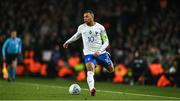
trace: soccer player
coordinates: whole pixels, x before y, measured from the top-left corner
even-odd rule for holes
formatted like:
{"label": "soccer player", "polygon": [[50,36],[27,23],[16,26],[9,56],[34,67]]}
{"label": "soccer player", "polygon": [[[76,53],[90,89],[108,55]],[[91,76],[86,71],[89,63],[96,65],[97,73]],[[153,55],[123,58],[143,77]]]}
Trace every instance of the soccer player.
{"label": "soccer player", "polygon": [[83,48],[84,46],[83,52],[85,57],[84,58],[87,70],[87,81],[91,95],[91,96],[95,96],[96,94],[96,89],[94,85],[94,75],[95,67],[97,63],[97,62],[104,67],[111,73],[114,72],[114,67],[112,62],[109,56],[109,54],[106,50],[109,44],[109,42],[105,28],[100,24],[99,23],[94,21],[94,13],[90,10],[88,10],[83,13],[84,22],[86,23],[80,25],[77,30],[77,31],[70,39],[66,41],[63,45],[64,48],[68,48],[68,45],[73,42],[82,37],[83,43]]}
{"label": "soccer player", "polygon": [[17,37],[17,32],[16,30],[12,30],[11,33],[11,37],[7,39],[3,45],[2,50],[3,60],[6,61],[8,72],[8,81],[15,81],[16,75],[17,59],[18,55],[22,54],[21,53],[22,44],[21,39]]}

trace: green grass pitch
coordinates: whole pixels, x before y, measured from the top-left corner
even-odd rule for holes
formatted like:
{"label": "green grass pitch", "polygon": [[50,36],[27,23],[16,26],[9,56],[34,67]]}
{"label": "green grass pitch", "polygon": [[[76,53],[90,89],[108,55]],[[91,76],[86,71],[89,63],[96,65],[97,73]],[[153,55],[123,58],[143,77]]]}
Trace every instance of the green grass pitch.
{"label": "green grass pitch", "polygon": [[[74,80],[60,79],[52,79],[36,78],[18,77],[16,81],[17,82],[8,82],[4,80],[0,79],[0,100],[180,100],[180,88],[171,87],[163,88],[158,88],[154,86],[142,86],[134,85],[136,86],[131,86],[123,84],[116,84],[108,82],[95,82],[96,84],[97,93],[95,97],[90,96],[87,88],[88,88],[86,81],[82,82],[72,81]],[[71,95],[68,93],[68,89],[71,84],[72,84],[77,82],[80,86],[82,90],[80,95]]]}

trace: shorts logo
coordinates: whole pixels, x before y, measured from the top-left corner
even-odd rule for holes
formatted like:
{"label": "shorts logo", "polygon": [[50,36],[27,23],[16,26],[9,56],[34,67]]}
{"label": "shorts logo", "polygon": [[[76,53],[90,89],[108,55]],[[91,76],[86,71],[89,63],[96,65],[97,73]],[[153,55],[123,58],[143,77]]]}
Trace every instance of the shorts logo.
{"label": "shorts logo", "polygon": [[104,60],[109,64],[111,63],[111,61],[108,57],[107,59]]}

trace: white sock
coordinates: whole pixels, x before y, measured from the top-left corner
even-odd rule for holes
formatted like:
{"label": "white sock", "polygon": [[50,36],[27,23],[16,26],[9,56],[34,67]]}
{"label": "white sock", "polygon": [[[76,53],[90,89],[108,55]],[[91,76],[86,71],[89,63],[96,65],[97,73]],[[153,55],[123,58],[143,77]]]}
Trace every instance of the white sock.
{"label": "white sock", "polygon": [[88,71],[87,74],[87,81],[90,91],[94,88],[94,72],[90,71]]}

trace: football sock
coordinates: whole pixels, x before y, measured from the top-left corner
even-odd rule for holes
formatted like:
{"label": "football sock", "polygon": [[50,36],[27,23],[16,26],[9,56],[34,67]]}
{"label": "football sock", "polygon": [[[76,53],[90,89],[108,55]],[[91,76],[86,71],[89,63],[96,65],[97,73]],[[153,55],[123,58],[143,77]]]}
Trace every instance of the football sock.
{"label": "football sock", "polygon": [[11,79],[12,77],[12,68],[10,67],[8,67],[8,78]]}
{"label": "football sock", "polygon": [[87,81],[90,91],[94,88],[94,72],[90,71],[88,71],[87,74]]}
{"label": "football sock", "polygon": [[16,68],[13,68],[12,71],[12,79],[15,80],[16,76]]}

